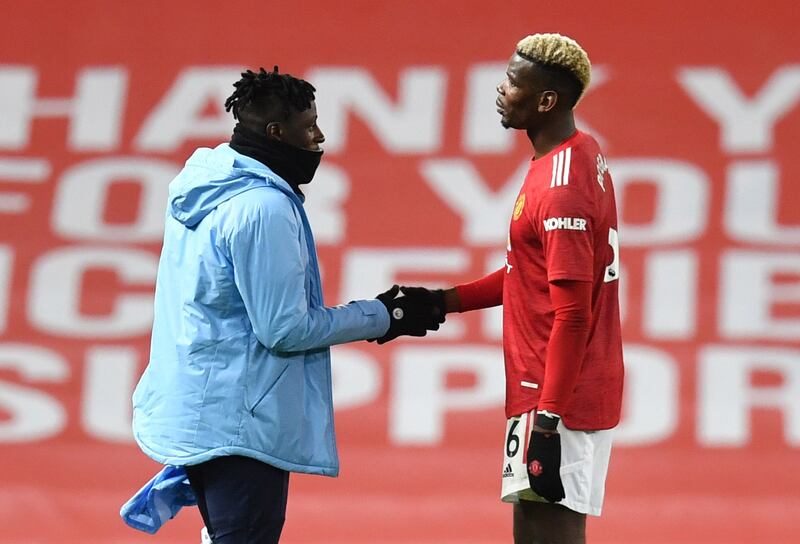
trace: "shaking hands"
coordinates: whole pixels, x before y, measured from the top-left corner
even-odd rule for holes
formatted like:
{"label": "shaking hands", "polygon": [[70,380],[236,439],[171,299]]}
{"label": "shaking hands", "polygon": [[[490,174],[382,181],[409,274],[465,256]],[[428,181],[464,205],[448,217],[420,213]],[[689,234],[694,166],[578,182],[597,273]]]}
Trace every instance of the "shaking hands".
{"label": "shaking hands", "polygon": [[[384,336],[370,340],[382,344],[404,335],[421,337],[426,335],[428,331],[438,330],[441,323],[444,323],[446,311],[444,291],[440,290],[430,290],[420,287],[401,287],[395,284],[392,288],[375,297],[385,305],[390,317],[390,326]],[[398,296],[401,292],[403,296]]]}

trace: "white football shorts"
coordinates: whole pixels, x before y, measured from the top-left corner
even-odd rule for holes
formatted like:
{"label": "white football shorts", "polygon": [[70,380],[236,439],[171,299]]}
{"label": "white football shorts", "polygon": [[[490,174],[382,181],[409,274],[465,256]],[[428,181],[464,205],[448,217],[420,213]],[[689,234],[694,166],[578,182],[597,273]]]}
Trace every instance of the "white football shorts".
{"label": "white football shorts", "polygon": [[[567,429],[560,421],[557,428],[561,438],[561,462],[560,473],[566,497],[558,503],[576,512],[597,516],[601,514],[612,441],[612,430],[590,431],[578,431]],[[516,503],[522,500],[547,502],[530,489],[527,472],[526,459],[528,443],[535,411],[508,419],[503,447],[504,455],[502,475],[501,501]]]}

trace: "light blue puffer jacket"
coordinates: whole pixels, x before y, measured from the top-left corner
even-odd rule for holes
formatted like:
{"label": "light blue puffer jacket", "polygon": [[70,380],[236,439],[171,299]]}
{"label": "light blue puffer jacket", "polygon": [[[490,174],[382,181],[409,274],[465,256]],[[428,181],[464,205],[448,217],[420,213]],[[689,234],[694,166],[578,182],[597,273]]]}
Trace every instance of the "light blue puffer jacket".
{"label": "light blue puffer jacket", "polygon": [[222,455],[247,455],[285,470],[337,476],[338,462],[334,432],[329,345],[383,336],[389,325],[389,315],[380,300],[357,301],[342,306],[324,307],[313,236],[301,201],[287,183],[264,165],[223,145],[198,149],[170,185],[168,210],[155,294],[155,311],[149,363],[134,393],[133,431],[141,450],[160,463],[179,466],[197,464]]}

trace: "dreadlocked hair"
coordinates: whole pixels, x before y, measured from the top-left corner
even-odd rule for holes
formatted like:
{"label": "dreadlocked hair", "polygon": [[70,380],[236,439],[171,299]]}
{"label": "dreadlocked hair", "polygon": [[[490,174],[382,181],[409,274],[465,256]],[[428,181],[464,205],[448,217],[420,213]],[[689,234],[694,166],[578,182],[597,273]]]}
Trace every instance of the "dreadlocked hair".
{"label": "dreadlocked hair", "polygon": [[250,70],[241,73],[242,78],[233,84],[235,91],[225,100],[225,111],[232,111],[235,120],[239,120],[242,113],[246,113],[250,110],[263,111],[270,107],[277,102],[281,108],[283,119],[288,118],[291,109],[299,112],[304,111],[310,107],[316,90],[311,84],[304,80],[296,78],[287,73],[281,74],[276,64],[271,72],[266,72],[262,66],[257,73]]}

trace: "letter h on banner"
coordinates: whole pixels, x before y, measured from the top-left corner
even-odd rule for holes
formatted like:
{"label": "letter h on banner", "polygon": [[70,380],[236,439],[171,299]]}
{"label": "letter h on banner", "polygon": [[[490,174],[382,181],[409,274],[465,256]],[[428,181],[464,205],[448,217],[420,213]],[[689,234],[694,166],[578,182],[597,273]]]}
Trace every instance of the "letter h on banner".
{"label": "letter h on banner", "polygon": [[90,68],[79,72],[76,83],[75,96],[71,98],[37,98],[35,94],[38,76],[34,68],[19,66],[0,68],[0,129],[0,149],[22,150],[30,144],[31,124],[34,117],[69,117],[68,145],[71,149],[84,151],[93,150],[108,150],[116,148],[120,141],[123,108],[127,85],[127,72],[119,67]]}

